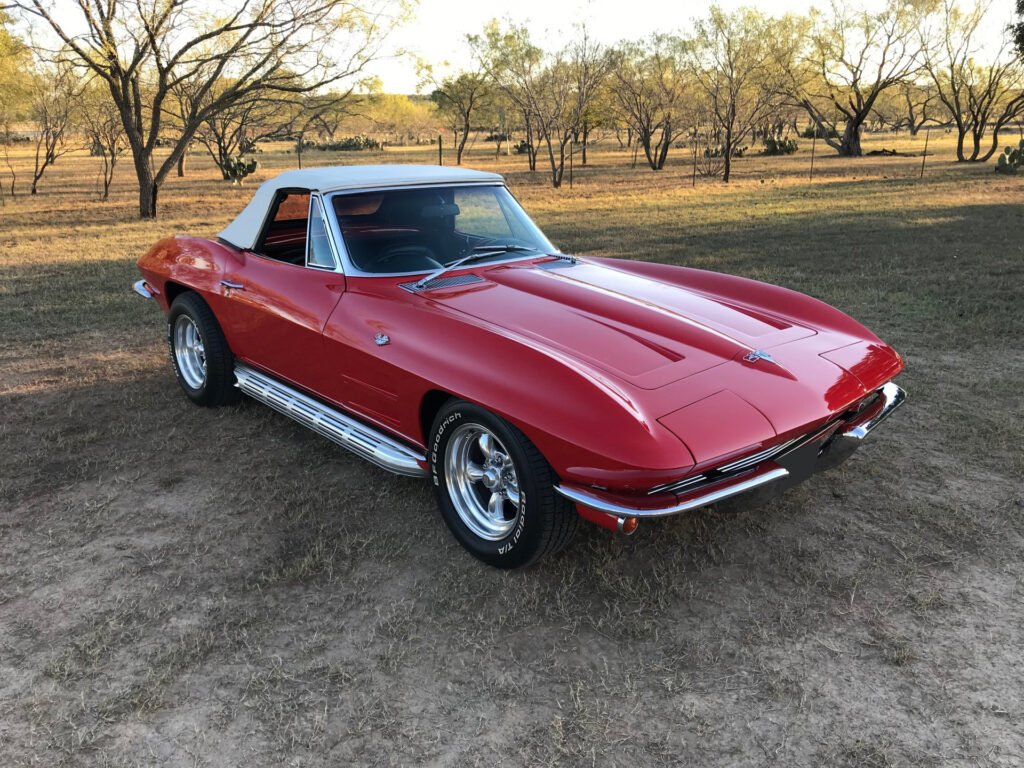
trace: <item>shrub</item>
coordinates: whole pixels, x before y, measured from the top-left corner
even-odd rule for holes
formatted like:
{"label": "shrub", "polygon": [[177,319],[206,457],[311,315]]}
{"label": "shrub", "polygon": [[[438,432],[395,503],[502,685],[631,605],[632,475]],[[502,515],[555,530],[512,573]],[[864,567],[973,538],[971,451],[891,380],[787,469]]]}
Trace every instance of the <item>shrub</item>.
{"label": "shrub", "polygon": [[354,136],[352,137],[344,137],[338,140],[330,142],[314,142],[309,140],[303,141],[303,148],[308,149],[324,151],[348,151],[381,150],[381,142],[366,136]]}
{"label": "shrub", "polygon": [[504,142],[508,140],[508,134],[504,133],[496,132],[492,132],[485,137],[484,141],[489,142]]}
{"label": "shrub", "polygon": [[513,147],[513,151],[517,154],[526,154],[532,150],[532,145],[528,142],[524,140],[519,142]]}
{"label": "shrub", "polygon": [[838,133],[835,129],[830,127],[826,128],[820,128],[813,125],[809,125],[801,132],[800,136],[801,138],[810,139],[816,138],[820,139],[829,138],[838,138]]}
{"label": "shrub", "polygon": [[[705,148],[704,153],[704,158],[723,158],[725,153],[724,147],[720,146],[712,148]],[[737,158],[743,158],[748,147],[734,147],[732,151],[732,157]]]}
{"label": "shrub", "polygon": [[794,139],[772,136],[770,135],[765,137],[763,154],[772,156],[779,155],[789,155],[795,153],[798,148],[798,142]]}
{"label": "shrub", "polygon": [[1022,139],[1017,148],[1006,147],[1003,153],[998,156],[995,171],[1001,173],[1013,174],[1024,167],[1024,139]]}

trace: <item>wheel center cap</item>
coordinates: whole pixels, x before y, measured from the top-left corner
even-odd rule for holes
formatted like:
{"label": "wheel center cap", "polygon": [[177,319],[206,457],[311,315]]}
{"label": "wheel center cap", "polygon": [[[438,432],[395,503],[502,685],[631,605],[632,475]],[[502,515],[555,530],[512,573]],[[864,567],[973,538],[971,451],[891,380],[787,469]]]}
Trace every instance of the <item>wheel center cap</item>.
{"label": "wheel center cap", "polygon": [[501,471],[494,467],[487,467],[484,471],[482,481],[486,488],[490,490],[495,490],[500,485],[501,477]]}

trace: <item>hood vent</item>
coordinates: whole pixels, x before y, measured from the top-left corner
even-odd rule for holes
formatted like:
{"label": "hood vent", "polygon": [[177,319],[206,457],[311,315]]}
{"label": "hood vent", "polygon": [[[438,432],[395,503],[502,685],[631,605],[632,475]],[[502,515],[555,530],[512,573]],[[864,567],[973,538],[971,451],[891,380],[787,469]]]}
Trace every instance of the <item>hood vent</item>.
{"label": "hood vent", "polygon": [[416,282],[402,283],[398,286],[412,293],[466,285],[475,283],[484,282],[484,280],[478,276],[473,274],[464,274],[450,277],[442,277],[431,281],[421,286]]}
{"label": "hood vent", "polygon": [[551,270],[567,268],[575,266],[578,262],[573,257],[559,257],[554,260],[543,262],[535,266],[539,269]]}

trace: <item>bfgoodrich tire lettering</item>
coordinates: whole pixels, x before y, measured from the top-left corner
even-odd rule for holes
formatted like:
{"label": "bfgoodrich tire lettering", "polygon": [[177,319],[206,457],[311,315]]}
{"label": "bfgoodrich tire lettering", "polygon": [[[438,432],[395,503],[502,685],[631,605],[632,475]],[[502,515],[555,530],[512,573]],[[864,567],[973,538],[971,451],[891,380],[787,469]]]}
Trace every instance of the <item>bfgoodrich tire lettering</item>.
{"label": "bfgoodrich tire lettering", "polygon": [[555,474],[543,457],[524,434],[508,422],[478,406],[464,401],[451,400],[435,418],[428,445],[431,476],[442,517],[457,540],[478,559],[495,567],[512,568],[524,566],[565,547],[577,529],[578,515],[569,503],[554,492]]}
{"label": "bfgoodrich tire lettering", "polygon": [[212,311],[200,295],[187,291],[175,299],[168,314],[167,339],[171,363],[179,384],[186,395],[196,404],[211,407],[237,402],[240,394],[234,384],[234,360],[223,333]]}

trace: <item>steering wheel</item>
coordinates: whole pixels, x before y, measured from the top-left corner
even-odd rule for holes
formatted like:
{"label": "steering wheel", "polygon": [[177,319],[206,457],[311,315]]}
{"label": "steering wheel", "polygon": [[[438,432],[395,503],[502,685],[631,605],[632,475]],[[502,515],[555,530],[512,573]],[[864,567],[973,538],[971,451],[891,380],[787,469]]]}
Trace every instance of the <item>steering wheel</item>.
{"label": "steering wheel", "polygon": [[432,250],[425,246],[409,244],[394,246],[385,250],[373,263],[373,272],[409,272],[438,269],[443,266],[436,258]]}

